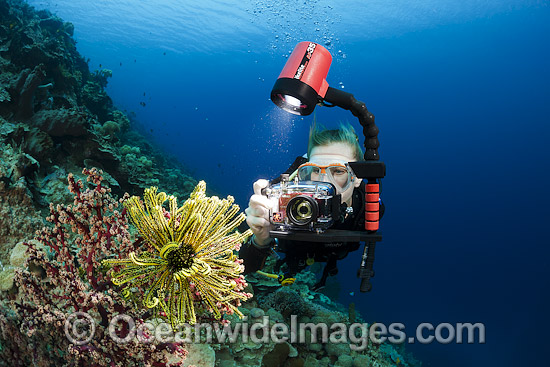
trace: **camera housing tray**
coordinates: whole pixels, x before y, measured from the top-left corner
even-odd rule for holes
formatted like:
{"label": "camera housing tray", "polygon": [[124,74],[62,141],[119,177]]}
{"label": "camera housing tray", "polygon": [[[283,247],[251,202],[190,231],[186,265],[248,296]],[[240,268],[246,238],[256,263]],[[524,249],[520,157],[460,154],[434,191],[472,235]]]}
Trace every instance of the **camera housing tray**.
{"label": "camera housing tray", "polygon": [[302,231],[270,231],[270,237],[288,240],[303,241],[327,243],[332,242],[359,242],[363,241],[368,242],[380,242],[382,239],[382,234],[378,232],[372,233],[365,231],[355,231],[331,229],[327,229],[321,233]]}

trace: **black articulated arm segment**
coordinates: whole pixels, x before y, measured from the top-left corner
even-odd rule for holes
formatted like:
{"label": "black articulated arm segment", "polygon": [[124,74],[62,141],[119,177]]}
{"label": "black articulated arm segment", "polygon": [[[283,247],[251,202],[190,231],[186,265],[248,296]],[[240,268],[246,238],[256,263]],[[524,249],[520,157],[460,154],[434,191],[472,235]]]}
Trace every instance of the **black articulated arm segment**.
{"label": "black articulated arm segment", "polygon": [[356,100],[352,94],[330,87],[329,87],[325,96],[324,100],[337,106],[352,112],[352,114],[358,118],[360,123],[363,128],[363,132],[365,139],[364,145],[365,147],[365,152],[364,157],[366,161],[379,160],[378,148],[379,144],[378,135],[379,131],[375,123],[374,115],[367,110],[365,103]]}

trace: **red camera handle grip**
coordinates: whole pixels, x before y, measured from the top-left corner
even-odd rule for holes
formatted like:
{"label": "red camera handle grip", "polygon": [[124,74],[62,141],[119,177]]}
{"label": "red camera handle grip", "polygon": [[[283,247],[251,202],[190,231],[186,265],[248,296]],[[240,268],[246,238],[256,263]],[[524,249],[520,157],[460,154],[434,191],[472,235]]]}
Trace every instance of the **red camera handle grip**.
{"label": "red camera handle grip", "polygon": [[380,197],[379,184],[367,183],[365,186],[365,229],[368,231],[376,231],[379,229],[380,209],[379,199]]}

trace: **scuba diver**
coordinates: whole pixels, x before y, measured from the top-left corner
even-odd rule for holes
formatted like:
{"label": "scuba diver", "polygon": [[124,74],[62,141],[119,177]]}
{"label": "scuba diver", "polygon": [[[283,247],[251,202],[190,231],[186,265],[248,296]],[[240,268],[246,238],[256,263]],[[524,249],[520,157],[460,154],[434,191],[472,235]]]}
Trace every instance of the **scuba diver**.
{"label": "scuba diver", "polygon": [[[298,157],[285,173],[302,181],[315,181],[328,182],[333,185],[340,200],[338,219],[331,225],[331,229],[353,231],[364,231],[365,205],[365,183],[355,175],[348,162],[363,161],[363,153],[354,130],[350,125],[343,125],[337,130],[318,129],[315,122],[310,130],[307,157]],[[327,277],[338,274],[337,262],[359,248],[360,242],[335,241],[323,243],[283,238],[274,238],[269,235],[272,227],[270,213],[274,203],[265,195],[265,188],[272,184],[277,183],[279,179],[270,182],[261,178],[253,184],[254,192],[249,201],[249,205],[245,212],[247,216],[246,222],[254,234],[241,248],[239,255],[243,260],[246,274],[261,270],[267,257],[274,251],[285,253],[284,259],[279,259],[275,266],[277,272],[284,262],[287,267],[283,275],[275,276],[283,286],[292,283],[296,274],[307,266],[317,262],[326,262],[321,278],[313,289],[318,290],[324,287]],[[379,215],[383,215],[383,205],[381,204]]]}

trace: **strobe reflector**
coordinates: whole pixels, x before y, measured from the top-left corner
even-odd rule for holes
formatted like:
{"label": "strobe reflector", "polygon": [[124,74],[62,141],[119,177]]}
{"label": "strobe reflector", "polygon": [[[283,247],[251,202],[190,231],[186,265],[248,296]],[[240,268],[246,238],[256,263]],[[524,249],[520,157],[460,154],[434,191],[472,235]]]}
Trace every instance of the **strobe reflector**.
{"label": "strobe reflector", "polygon": [[309,42],[300,42],[295,48],[290,56],[276,82],[271,93],[271,100],[278,106],[288,112],[298,115],[308,115],[312,113],[316,105],[323,100],[327,92],[329,86],[326,80],[327,75],[332,61],[332,57],[327,49],[317,43]]}

